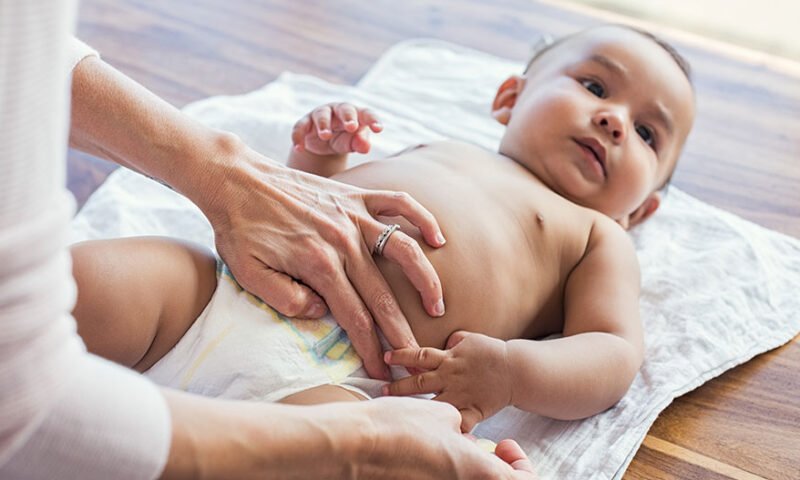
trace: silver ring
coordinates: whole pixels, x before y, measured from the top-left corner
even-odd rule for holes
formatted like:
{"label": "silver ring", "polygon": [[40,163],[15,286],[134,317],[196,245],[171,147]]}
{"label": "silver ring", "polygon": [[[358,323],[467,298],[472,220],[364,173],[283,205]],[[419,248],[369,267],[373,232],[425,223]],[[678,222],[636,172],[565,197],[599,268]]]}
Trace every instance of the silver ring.
{"label": "silver ring", "polygon": [[400,225],[396,224],[386,226],[386,227],[381,233],[378,237],[373,251],[373,254],[380,256],[382,256],[385,247],[390,237],[396,230],[400,229]]}

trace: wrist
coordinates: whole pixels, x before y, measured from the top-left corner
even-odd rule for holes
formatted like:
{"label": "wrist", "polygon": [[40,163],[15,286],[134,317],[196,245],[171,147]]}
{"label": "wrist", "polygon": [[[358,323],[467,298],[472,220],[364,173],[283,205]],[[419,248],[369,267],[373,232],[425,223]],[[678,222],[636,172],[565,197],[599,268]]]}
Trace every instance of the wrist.
{"label": "wrist", "polygon": [[317,155],[306,150],[298,151],[293,148],[289,155],[288,167],[324,177],[329,177],[344,170],[347,164],[348,154]]}
{"label": "wrist", "polygon": [[517,355],[516,341],[503,341],[504,349],[504,372],[505,384],[508,394],[509,401],[508,405],[519,408],[518,398],[520,399],[518,389],[522,386],[518,385],[520,379],[513,375],[514,370],[513,365],[519,365]]}
{"label": "wrist", "polygon": [[165,390],[165,396],[172,413],[172,443],[166,468],[161,474],[162,479],[200,478],[207,479],[250,478],[306,478],[335,479],[352,477],[358,463],[366,453],[364,438],[367,432],[374,430],[364,415],[360,415],[356,404],[304,407],[211,399]]}
{"label": "wrist", "polygon": [[287,173],[288,169],[253,151],[237,136],[232,133],[208,129],[194,148],[188,149],[183,166],[173,178],[165,179],[171,187],[191,200],[204,214],[215,227],[229,222],[229,215],[234,212],[230,205],[246,203],[251,193],[279,183],[278,175]]}
{"label": "wrist", "polygon": [[[323,409],[316,409],[317,416],[316,425],[324,431],[326,436],[330,441],[329,448],[330,458],[335,458],[340,460],[338,475],[334,478],[352,478],[367,465],[372,462],[378,433],[375,423],[369,413],[373,406],[366,402],[330,404]],[[332,406],[340,411],[335,413],[330,409]]]}

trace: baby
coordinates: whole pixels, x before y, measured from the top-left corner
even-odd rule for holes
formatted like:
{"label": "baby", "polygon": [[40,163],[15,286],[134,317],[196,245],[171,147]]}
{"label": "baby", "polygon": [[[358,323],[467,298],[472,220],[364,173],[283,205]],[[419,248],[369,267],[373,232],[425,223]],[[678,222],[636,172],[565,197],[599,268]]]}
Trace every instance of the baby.
{"label": "baby", "polygon": [[[564,38],[536,54],[523,75],[510,77],[501,84],[492,103],[492,117],[507,127],[496,153],[455,141],[416,146],[387,159],[346,170],[347,153],[369,151],[368,133],[382,128],[374,113],[345,103],[319,107],[295,124],[290,166],[366,188],[406,191],[435,215],[449,243],[443,248],[428,248],[413,226],[401,219],[379,218],[418,240],[441,279],[447,310],[444,316],[432,320],[423,308],[416,290],[399,267],[377,255],[376,262],[395,295],[422,349],[386,351],[385,362],[410,368],[412,375],[384,386],[384,395],[434,394],[461,410],[464,432],[508,405],[557,419],[579,419],[610,408],[626,393],[643,360],[643,333],[638,311],[639,271],[634,248],[625,230],[649,218],[659,206],[661,189],[668,183],[694,119],[694,95],[686,63],[672,48],[648,34],[626,27],[604,25]],[[252,369],[254,358],[267,353],[273,334],[260,336],[266,320],[277,315],[255,299],[227,301],[243,294],[210,256],[201,249],[172,241],[148,238],[91,242],[72,249],[79,296],[74,315],[90,349],[153,375],[155,379],[184,389],[212,350],[222,350],[238,317],[211,325],[213,311],[252,305],[263,315],[229,349],[225,367],[209,373],[204,385],[225,383],[225,392],[252,397],[254,385],[271,379],[264,362]],[[327,385],[322,376],[319,381],[279,391],[286,402],[309,403],[364,398],[352,387]],[[102,328],[118,329],[125,342],[92,333]],[[191,356],[168,367],[168,356]],[[136,317],[136,329],[123,326]]]}

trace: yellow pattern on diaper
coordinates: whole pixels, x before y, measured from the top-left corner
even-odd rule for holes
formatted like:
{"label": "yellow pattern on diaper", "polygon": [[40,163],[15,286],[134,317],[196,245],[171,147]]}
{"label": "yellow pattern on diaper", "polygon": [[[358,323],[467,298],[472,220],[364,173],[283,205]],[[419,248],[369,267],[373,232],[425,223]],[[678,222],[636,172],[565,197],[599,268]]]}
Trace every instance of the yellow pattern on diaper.
{"label": "yellow pattern on diaper", "polygon": [[207,358],[233,329],[234,324],[229,324],[217,337],[206,346],[192,363],[183,378],[180,384],[180,389],[186,391],[187,391],[192,380],[197,371]]}
{"label": "yellow pattern on diaper", "polygon": [[237,282],[226,265],[221,264],[221,268],[218,272],[220,280],[223,278],[228,281],[253,305],[269,314],[270,318],[277,322],[291,333],[299,348],[311,363],[327,373],[332,382],[339,382],[358,369],[362,363],[352,346],[344,330],[331,318],[326,318],[318,320],[306,319],[295,319],[284,316],[253,295],[245,291]]}

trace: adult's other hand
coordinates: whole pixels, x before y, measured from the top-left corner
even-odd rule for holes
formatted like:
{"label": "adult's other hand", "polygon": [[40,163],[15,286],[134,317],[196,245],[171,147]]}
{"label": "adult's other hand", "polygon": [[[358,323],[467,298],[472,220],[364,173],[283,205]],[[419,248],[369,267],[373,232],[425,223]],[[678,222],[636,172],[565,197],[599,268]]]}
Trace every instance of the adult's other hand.
{"label": "adult's other hand", "polygon": [[[408,195],[401,192],[367,190],[276,165],[230,136],[224,147],[231,159],[211,163],[224,166],[224,174],[209,176],[212,181],[194,190],[204,194],[194,199],[211,221],[215,231],[217,249],[242,286],[287,316],[318,318],[326,312],[326,304],[347,333],[371,376],[389,379],[389,370],[383,362],[375,325],[379,326],[390,344],[396,348],[417,345],[412,332],[391,290],[373,261],[371,249],[386,225],[376,220],[376,216],[402,216],[419,228],[426,242],[435,247],[442,246],[444,239],[434,216]],[[442,290],[438,276],[416,241],[401,232],[394,232],[383,250],[383,256],[400,265],[411,282],[420,293],[424,307],[433,317],[443,314]]]}
{"label": "adult's other hand", "polygon": [[[360,446],[370,448],[368,456],[358,456],[360,471],[377,473],[368,478],[437,479],[447,478],[470,479],[497,479],[532,480],[536,478],[531,461],[514,440],[503,440],[497,445],[494,456],[483,450],[468,436],[460,433],[461,416],[457,410],[449,404],[421,399],[384,397],[376,400],[362,403],[356,407],[368,410],[373,428],[373,435],[365,434],[359,441]],[[364,438],[372,438],[372,443],[365,443]]]}

